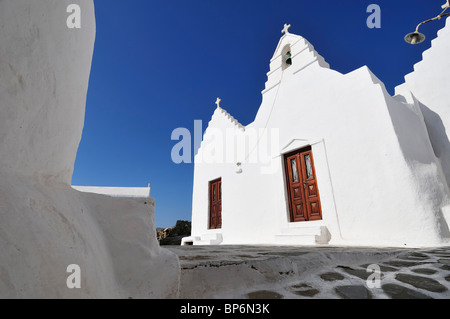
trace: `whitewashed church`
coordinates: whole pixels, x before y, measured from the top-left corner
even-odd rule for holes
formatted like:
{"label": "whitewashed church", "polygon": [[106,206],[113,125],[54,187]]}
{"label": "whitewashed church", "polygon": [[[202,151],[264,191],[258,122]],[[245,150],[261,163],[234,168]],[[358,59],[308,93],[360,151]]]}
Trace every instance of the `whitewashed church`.
{"label": "whitewashed church", "polygon": [[395,97],[389,94],[380,80],[365,66],[344,75],[332,69],[305,38],[289,33],[289,25],[285,28],[271,60],[261,104],[253,122],[245,127],[223,109],[219,100],[195,159],[191,236],[183,239],[184,244],[343,245],[412,247],[448,245],[450,241],[450,139],[450,59],[450,23],[447,19],[447,24],[432,42],[432,47],[424,52],[422,61],[414,65],[414,72],[405,76],[405,83],[396,88]]}

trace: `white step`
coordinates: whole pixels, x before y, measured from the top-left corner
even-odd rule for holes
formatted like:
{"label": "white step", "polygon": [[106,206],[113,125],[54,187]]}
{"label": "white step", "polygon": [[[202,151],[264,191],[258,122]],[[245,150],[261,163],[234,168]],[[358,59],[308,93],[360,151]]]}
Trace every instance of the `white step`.
{"label": "white step", "polygon": [[278,244],[291,245],[309,245],[326,244],[329,242],[330,238],[329,232],[326,226],[318,226],[313,226],[290,228],[282,229],[280,233],[274,236]]}
{"label": "white step", "polygon": [[187,245],[191,245],[195,243],[193,242],[200,240],[200,237],[192,236],[188,236],[190,237],[183,237],[181,242],[181,246]]}
{"label": "white step", "polygon": [[192,236],[183,238],[182,241],[181,245],[187,245],[191,243],[194,245],[216,245],[220,244],[223,240],[222,235],[221,233],[206,233],[208,234],[203,234],[200,236]]}
{"label": "white step", "polygon": [[208,234],[202,234],[201,237],[201,241],[208,241],[210,245],[216,245],[220,244],[223,240],[222,235],[221,233],[210,233]]}

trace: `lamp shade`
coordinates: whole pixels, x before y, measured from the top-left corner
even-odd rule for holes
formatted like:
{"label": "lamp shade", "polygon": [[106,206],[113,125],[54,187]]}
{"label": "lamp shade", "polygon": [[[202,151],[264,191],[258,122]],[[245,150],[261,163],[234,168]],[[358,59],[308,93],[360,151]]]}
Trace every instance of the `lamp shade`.
{"label": "lamp shade", "polygon": [[419,32],[414,32],[406,35],[405,38],[404,38],[407,43],[413,44],[417,44],[423,42],[425,39],[425,35]]}

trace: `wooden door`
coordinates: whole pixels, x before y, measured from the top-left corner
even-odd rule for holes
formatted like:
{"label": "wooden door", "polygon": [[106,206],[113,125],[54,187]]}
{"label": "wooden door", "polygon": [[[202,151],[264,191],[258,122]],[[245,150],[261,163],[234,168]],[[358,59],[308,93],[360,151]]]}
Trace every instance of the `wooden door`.
{"label": "wooden door", "polygon": [[289,201],[290,217],[291,222],[307,221],[318,220],[322,219],[321,207],[313,159],[311,148],[308,147],[286,155],[285,160],[286,177]]}
{"label": "wooden door", "polygon": [[209,229],[217,229],[221,228],[222,221],[221,216],[221,179],[219,179],[209,182]]}

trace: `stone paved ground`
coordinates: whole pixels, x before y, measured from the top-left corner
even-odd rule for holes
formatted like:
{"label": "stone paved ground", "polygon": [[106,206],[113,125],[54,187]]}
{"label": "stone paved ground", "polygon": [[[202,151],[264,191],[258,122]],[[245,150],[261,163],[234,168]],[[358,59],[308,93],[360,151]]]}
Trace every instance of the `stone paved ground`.
{"label": "stone paved ground", "polygon": [[[182,269],[180,293],[181,298],[296,298],[370,298],[377,299],[396,298],[419,299],[432,298],[437,299],[450,298],[450,247],[421,249],[324,247],[279,247],[257,246],[183,246],[175,247],[165,246],[179,256]],[[368,271],[368,265],[377,265],[381,271],[380,287],[369,287],[367,280],[377,275],[372,271]]]}

